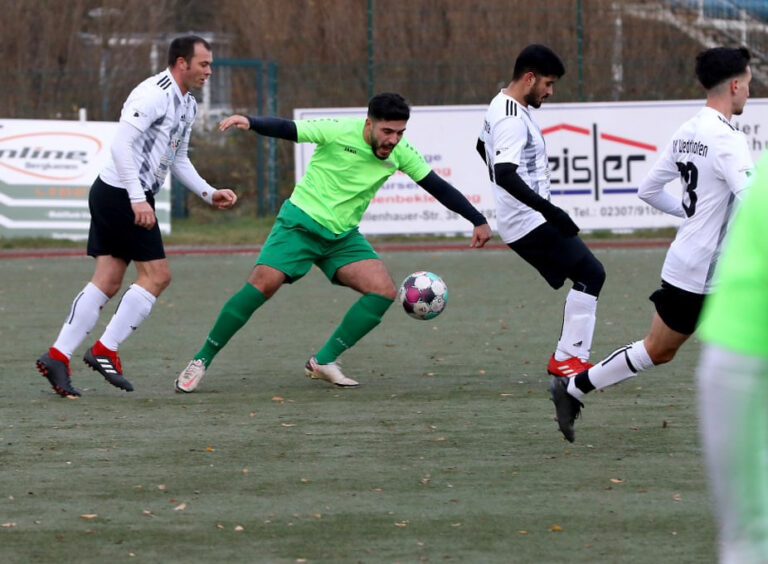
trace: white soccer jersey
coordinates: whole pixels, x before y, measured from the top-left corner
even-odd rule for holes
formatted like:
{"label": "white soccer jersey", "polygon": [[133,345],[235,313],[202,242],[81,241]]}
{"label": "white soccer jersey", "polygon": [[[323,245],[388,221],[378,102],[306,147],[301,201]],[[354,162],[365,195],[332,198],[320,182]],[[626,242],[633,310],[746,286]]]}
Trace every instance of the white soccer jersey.
{"label": "white soccer jersey", "polygon": [[494,182],[494,166],[499,163],[509,163],[517,165],[517,174],[531,189],[544,199],[550,200],[550,174],[544,138],[540,129],[531,117],[529,109],[520,104],[511,97],[500,91],[491,102],[486,113],[483,128],[480,134],[480,140],[485,144],[486,160],[493,187],[496,204],[497,230],[502,240],[506,243],[514,242],[545,222],[542,215],[519,201]]}
{"label": "white soccer jersey", "polygon": [[638,195],[652,205],[667,183],[677,178],[681,179],[683,190],[681,206],[684,218],[668,251],[662,270],[662,279],[679,288],[699,294],[707,294],[712,290],[714,269],[733,209],[734,204],[745,187],[753,165],[746,137],[734,128],[722,114],[709,107],[705,107],[678,129],[649,174],[640,185]]}
{"label": "white soccer jersey", "polygon": [[[170,71],[167,69],[145,80],[134,88],[123,105],[120,121],[129,123],[142,133],[132,147],[132,155],[139,177],[140,184],[144,191],[156,194],[160,189],[178,154],[186,157],[188,144],[197,110],[196,101],[190,93],[182,94]],[[133,201],[137,195],[121,181],[112,156],[100,174],[103,181],[110,185],[128,189]]]}

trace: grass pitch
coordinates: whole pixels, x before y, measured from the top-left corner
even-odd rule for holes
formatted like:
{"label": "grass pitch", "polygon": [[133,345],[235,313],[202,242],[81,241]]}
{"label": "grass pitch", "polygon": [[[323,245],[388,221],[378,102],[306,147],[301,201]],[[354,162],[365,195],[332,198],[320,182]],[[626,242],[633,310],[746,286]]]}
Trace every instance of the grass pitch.
{"label": "grass pitch", "polygon": [[[524,263],[509,251],[382,253],[397,283],[414,269],[438,272],[449,286],[450,300],[443,315],[429,322],[415,321],[393,307],[378,328],[344,356],[345,371],[363,385],[345,391],[303,377],[303,361],[322,344],[356,296],[351,290],[330,286],[316,269],[295,285],[285,287],[259,311],[214,362],[197,394],[173,394],[172,381],[201,343],[224,301],[243,284],[254,257],[238,255],[170,257],[174,281],[143,326],[120,350],[126,373],[137,389],[129,394],[110,386],[80,361],[85,343],[73,362],[73,383],[85,393],[78,401],[58,398],[34,369],[34,361],[54,339],[74,296],[92,273],[91,259],[14,259],[1,262],[0,313],[1,383],[0,402],[0,560],[5,563],[52,562],[331,562],[608,563],[715,562],[715,536],[698,443],[693,373],[699,346],[693,338],[672,363],[588,398],[572,446],[557,431],[544,368],[559,333],[565,288],[555,293]],[[647,296],[657,287],[664,249],[596,250],[609,275],[600,302],[593,358],[646,334],[653,311]],[[109,303],[89,341],[98,337],[117,303]]]}

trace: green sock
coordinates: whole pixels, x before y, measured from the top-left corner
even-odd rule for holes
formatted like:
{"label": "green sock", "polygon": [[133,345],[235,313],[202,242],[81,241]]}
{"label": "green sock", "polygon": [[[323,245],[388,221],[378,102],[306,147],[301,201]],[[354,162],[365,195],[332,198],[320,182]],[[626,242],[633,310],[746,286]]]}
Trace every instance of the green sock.
{"label": "green sock", "polygon": [[249,283],[245,283],[243,287],[228,300],[223,307],[203,346],[194,356],[195,360],[203,359],[206,369],[218,353],[227,343],[238,330],[244,326],[251,316],[267,299],[262,292]]}
{"label": "green sock", "polygon": [[379,324],[383,315],[392,303],[392,299],[373,293],[362,295],[359,300],[353,304],[344,317],[341,323],[316,355],[317,363],[326,364],[333,362],[346,350],[351,347],[375,327]]}

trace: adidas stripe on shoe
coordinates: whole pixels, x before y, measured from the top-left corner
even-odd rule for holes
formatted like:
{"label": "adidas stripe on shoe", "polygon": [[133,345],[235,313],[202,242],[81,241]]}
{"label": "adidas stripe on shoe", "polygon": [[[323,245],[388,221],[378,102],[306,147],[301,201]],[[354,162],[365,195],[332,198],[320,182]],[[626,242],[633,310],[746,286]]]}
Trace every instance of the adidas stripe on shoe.
{"label": "adidas stripe on shoe", "polygon": [[94,346],[87,350],[83,358],[84,363],[95,371],[99,372],[108,382],[114,386],[129,392],[134,390],[133,386],[123,375],[120,360],[116,352],[105,348],[98,341]]}

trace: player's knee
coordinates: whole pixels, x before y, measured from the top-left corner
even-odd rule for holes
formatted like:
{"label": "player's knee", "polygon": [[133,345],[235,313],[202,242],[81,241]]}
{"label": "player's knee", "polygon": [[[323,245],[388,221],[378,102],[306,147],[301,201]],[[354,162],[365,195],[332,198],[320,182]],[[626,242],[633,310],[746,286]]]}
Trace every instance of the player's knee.
{"label": "player's knee", "polygon": [[116,295],[119,291],[123,282],[121,281],[112,281],[105,283],[103,283],[96,286],[110,299]]}
{"label": "player's knee", "polygon": [[162,292],[170,285],[172,277],[170,272],[171,271],[167,270],[154,273],[151,280],[151,284],[153,288],[152,293],[157,296]]}
{"label": "player's knee", "polygon": [[253,277],[248,279],[248,283],[255,287],[267,299],[272,298],[282,286],[284,278],[274,277]]}
{"label": "player's knee", "polygon": [[671,361],[675,356],[678,349],[673,347],[662,347],[664,348],[652,349],[648,349],[648,355],[655,366],[667,363]]}
{"label": "player's knee", "polygon": [[578,279],[574,281],[574,288],[585,293],[598,298],[606,279],[606,274],[605,269],[601,262],[590,256],[590,260],[586,261],[578,276]]}
{"label": "player's knee", "polygon": [[259,285],[254,285],[255,288],[260,291],[267,300],[272,298],[276,294],[280,287],[280,285],[270,285],[263,284]]}
{"label": "player's knee", "polygon": [[392,282],[390,280],[389,284],[382,286],[380,290],[374,292],[389,299],[394,300],[397,294],[397,290]]}

